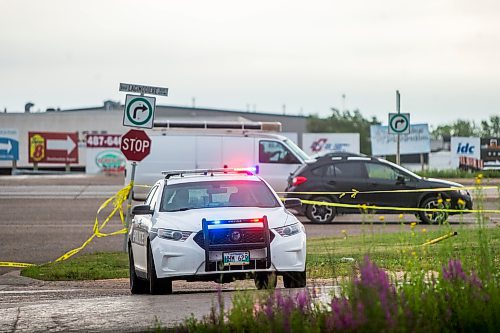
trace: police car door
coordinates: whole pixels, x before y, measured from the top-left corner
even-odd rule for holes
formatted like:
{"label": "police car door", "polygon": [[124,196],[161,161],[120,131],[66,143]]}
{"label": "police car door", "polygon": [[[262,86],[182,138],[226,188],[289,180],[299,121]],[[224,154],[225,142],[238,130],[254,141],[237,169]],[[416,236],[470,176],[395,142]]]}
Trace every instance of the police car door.
{"label": "police car door", "polygon": [[[147,239],[152,223],[153,215],[139,215],[135,216],[132,222],[132,236],[131,240],[132,248],[136,269],[143,271],[147,271]],[[155,209],[159,191],[159,185],[155,184],[147,196],[145,203],[154,211]]]}

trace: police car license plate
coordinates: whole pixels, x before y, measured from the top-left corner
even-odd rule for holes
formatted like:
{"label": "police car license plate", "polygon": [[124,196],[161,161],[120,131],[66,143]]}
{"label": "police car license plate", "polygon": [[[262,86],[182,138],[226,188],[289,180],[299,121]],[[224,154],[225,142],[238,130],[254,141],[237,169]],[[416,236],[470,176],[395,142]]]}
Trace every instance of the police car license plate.
{"label": "police car license plate", "polygon": [[248,251],[243,251],[245,252],[227,252],[223,253],[223,260],[224,266],[237,265],[248,265],[250,262],[250,256]]}

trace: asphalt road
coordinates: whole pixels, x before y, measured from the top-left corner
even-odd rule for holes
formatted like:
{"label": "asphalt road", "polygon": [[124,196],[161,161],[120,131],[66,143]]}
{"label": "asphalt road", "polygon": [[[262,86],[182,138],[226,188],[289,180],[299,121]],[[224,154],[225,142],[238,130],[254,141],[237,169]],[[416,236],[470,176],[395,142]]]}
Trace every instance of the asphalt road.
{"label": "asphalt road", "polygon": [[[172,325],[193,313],[198,317],[207,314],[213,301],[217,296],[215,283],[186,283],[179,281],[174,282],[174,294],[166,296],[130,296],[127,280],[72,282],[41,282],[19,277],[17,269],[0,268],[0,331],[135,331],[153,326],[156,318],[165,325]],[[0,177],[0,261],[42,263],[54,260],[65,252],[82,244],[92,233],[96,210],[106,197],[116,192],[121,186],[121,178],[82,177]],[[382,223],[379,215],[364,218],[360,215],[347,215],[336,217],[335,223],[328,225],[305,224],[308,237],[341,236],[341,231],[346,230],[350,235],[365,232],[392,232],[400,230],[402,221],[408,224],[416,219],[411,215],[405,215],[402,220],[396,215],[385,215]],[[123,236],[113,236],[94,240],[83,252],[110,251],[121,251],[123,244]],[[236,290],[249,288],[253,290],[253,282],[246,281],[223,285],[223,295],[227,304]],[[121,228],[121,222],[115,217],[104,231],[113,231]],[[474,227],[474,215],[465,215],[462,223],[468,227]],[[499,209],[499,202],[497,197],[486,202],[486,208]],[[489,215],[493,223],[500,223],[500,215]],[[459,217],[452,217],[452,223],[459,223]],[[106,213],[100,215],[101,222]],[[434,226],[424,226],[430,230]]]}

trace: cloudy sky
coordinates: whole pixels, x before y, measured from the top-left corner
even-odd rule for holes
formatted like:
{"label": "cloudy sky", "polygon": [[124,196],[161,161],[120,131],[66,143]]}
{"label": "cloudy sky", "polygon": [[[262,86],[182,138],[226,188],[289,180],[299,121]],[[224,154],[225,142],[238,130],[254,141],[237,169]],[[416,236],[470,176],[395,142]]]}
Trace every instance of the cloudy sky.
{"label": "cloudy sky", "polygon": [[365,116],[375,116],[387,122],[387,113],[395,110],[395,90],[400,89],[402,111],[411,113],[413,122],[428,122],[435,125],[458,119],[483,119],[500,113],[500,2],[495,0],[421,0],[278,1],[274,0],[182,1],[89,1],[50,1],[0,0],[0,110],[23,111],[25,102],[33,102],[36,110],[50,107],[73,108],[101,105],[105,99],[124,101],[126,95],[117,91],[120,82],[145,84],[170,87],[170,97],[158,98],[157,103],[190,106],[195,96],[196,106],[281,113],[285,104],[287,114],[317,114],[327,116],[331,107],[361,110]]}

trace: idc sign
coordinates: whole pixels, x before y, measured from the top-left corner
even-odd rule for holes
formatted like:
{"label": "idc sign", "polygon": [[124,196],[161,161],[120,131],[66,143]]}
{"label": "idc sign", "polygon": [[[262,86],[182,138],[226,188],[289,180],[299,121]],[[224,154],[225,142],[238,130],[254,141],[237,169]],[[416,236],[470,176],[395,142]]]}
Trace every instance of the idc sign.
{"label": "idc sign", "polygon": [[451,140],[451,147],[450,147],[452,155],[453,163],[458,168],[458,163],[459,157],[463,156],[467,157],[471,157],[479,160],[481,158],[480,149],[480,138],[472,137],[452,137]]}

